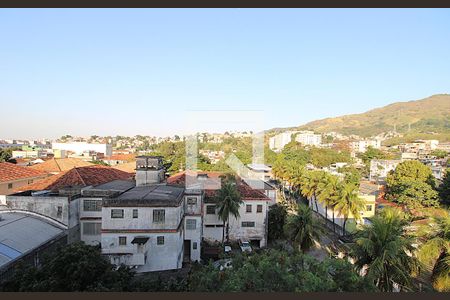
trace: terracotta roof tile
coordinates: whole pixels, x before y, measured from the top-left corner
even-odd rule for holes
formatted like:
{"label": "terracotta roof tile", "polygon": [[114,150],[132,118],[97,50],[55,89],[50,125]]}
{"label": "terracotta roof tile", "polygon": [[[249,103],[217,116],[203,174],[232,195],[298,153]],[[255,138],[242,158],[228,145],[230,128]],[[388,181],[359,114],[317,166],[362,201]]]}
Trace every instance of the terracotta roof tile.
{"label": "terracotta roof tile", "polygon": [[71,169],[78,167],[91,166],[95,165],[94,164],[75,158],[53,158],[51,159],[46,161],[42,163],[31,166],[29,167],[33,169],[44,171],[50,173],[57,173],[70,170]]}
{"label": "terracotta roof tile", "polygon": [[132,174],[109,167],[97,165],[93,165],[93,166],[77,167],[59,174],[51,176],[47,178],[26,186],[18,188],[15,192],[34,190],[34,191],[43,190],[57,190],[66,187],[98,185],[115,180],[126,180],[132,178]]}
{"label": "terracotta roof tile", "polygon": [[32,169],[28,167],[16,165],[16,164],[6,162],[2,162],[0,165],[0,182],[4,182],[13,181],[26,178],[44,177],[48,175],[46,172],[41,171]]}
{"label": "terracotta roof tile", "polygon": [[[237,183],[239,193],[241,194],[242,200],[270,200],[265,194],[258,190],[253,189],[245,182],[239,177]],[[168,184],[181,185],[185,185],[186,179],[186,172],[185,171],[174,174],[166,180]],[[205,172],[201,171],[197,174],[207,174],[208,178],[215,179],[219,179],[224,173],[218,172]],[[206,186],[205,191],[206,196],[211,198],[215,196],[216,189],[209,189]],[[210,185],[215,185],[214,180]]]}
{"label": "terracotta roof tile", "polygon": [[112,167],[118,170],[124,171],[130,173],[135,173],[136,166],[136,162],[134,161],[130,162],[129,162],[121,164],[113,165]]}

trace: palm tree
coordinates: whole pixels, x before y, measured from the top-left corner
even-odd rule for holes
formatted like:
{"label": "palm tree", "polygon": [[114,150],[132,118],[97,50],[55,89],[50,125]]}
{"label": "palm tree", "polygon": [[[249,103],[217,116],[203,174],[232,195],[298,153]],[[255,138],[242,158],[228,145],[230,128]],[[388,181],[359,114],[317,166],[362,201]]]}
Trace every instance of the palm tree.
{"label": "palm tree", "polygon": [[350,254],[355,260],[355,265],[360,271],[365,269],[365,276],[371,279],[380,290],[385,292],[389,292],[394,290],[397,284],[401,290],[409,290],[412,286],[411,277],[415,275],[419,270],[419,264],[417,258],[413,256],[414,247],[412,246],[414,239],[405,233],[406,221],[397,214],[389,212],[388,214],[382,214],[373,218],[371,225],[364,225],[363,229],[356,234],[355,242],[351,246],[351,250]]}
{"label": "palm tree", "polygon": [[306,251],[312,247],[315,239],[319,239],[320,234],[322,229],[316,219],[314,219],[312,211],[310,207],[303,204],[299,204],[297,208],[297,214],[289,217],[288,221],[285,226],[286,236],[297,246],[300,251]]}
{"label": "palm tree", "polygon": [[316,212],[318,212],[317,193],[319,189],[318,188],[319,183],[321,179],[324,175],[324,172],[316,171],[308,171],[310,172],[306,172],[303,176],[303,183],[301,187],[301,191],[304,196],[312,201],[312,199],[314,199],[316,208]]}
{"label": "palm tree", "polygon": [[325,217],[328,221],[328,207],[331,207],[332,211],[333,230],[335,233],[335,204],[339,201],[340,197],[340,181],[338,177],[333,175],[327,174],[320,182],[318,186],[319,191],[318,196],[319,201],[325,205]]}
{"label": "palm tree", "polygon": [[237,183],[229,178],[223,178],[221,188],[217,191],[216,196],[218,209],[218,213],[219,219],[223,220],[223,234],[222,243],[224,242],[225,236],[225,224],[226,226],[226,235],[227,243],[229,240],[229,218],[232,214],[235,218],[239,218],[239,210],[242,200],[239,192],[236,187]]}
{"label": "palm tree", "polygon": [[433,287],[440,292],[450,292],[450,217],[436,218],[429,224],[428,230],[423,233],[423,237],[425,240],[421,245],[418,252],[418,259],[425,265],[432,266],[432,272],[431,276]]}
{"label": "palm tree", "polygon": [[335,204],[335,208],[339,215],[344,216],[343,229],[343,236],[346,232],[346,224],[350,215],[354,217],[355,221],[361,220],[361,213],[365,208],[365,201],[357,195],[357,190],[358,188],[352,184],[345,183],[340,185],[339,192],[339,196],[337,201]]}

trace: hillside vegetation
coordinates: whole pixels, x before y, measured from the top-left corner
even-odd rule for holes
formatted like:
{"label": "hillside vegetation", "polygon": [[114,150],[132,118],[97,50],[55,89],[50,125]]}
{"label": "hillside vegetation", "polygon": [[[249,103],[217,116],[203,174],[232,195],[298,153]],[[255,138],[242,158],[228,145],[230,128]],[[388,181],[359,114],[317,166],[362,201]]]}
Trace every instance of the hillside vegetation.
{"label": "hillside vegetation", "polygon": [[[396,126],[396,131],[402,133],[409,135],[420,135],[426,137],[429,135],[440,135],[442,139],[448,140],[450,131],[450,94],[438,94],[421,100],[402,102],[398,102],[379,108],[374,109],[360,114],[355,114],[317,120],[292,129],[313,130],[317,132],[328,132],[333,131],[348,135],[355,134],[364,137],[372,136],[384,132],[392,131]],[[277,132],[281,129],[275,129]]]}

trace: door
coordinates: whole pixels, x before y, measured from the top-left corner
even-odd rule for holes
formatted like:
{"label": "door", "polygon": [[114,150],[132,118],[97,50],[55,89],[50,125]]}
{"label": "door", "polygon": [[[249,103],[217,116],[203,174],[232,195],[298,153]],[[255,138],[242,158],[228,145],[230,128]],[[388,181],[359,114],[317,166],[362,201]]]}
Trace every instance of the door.
{"label": "door", "polygon": [[184,240],[184,251],[183,262],[190,262],[191,258],[191,240]]}

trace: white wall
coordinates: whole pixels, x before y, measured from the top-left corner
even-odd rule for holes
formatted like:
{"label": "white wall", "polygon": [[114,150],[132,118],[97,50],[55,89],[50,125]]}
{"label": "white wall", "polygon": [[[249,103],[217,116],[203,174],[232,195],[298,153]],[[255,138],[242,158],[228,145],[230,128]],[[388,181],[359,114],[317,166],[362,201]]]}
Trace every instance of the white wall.
{"label": "white wall", "polygon": [[112,145],[110,144],[98,144],[82,142],[74,142],[70,143],[52,143],[52,149],[54,149],[72,151],[78,154],[80,154],[86,151],[93,151],[97,152],[102,153],[106,156],[111,156],[112,154]]}

